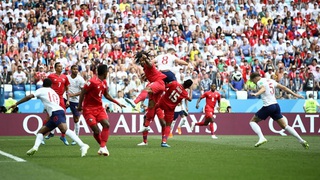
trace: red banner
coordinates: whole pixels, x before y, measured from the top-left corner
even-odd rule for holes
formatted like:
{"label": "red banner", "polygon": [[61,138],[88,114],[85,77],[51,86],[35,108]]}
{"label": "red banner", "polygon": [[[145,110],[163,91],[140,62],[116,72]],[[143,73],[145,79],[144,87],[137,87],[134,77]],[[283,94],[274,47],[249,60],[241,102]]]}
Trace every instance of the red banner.
{"label": "red banner", "polygon": [[[0,136],[16,136],[33,135],[43,126],[42,119],[47,116],[44,114],[0,114]],[[217,135],[253,135],[254,133],[248,124],[253,114],[251,113],[231,113],[229,114],[217,114],[215,121],[215,130]],[[139,130],[143,123],[143,114],[129,114],[109,113],[110,125],[110,133],[116,135],[138,135],[137,131]],[[283,114],[289,125],[293,127],[297,132],[303,135],[319,135],[320,131],[320,125],[319,114],[299,114],[291,113],[289,114]],[[204,121],[204,114],[197,113],[195,114],[189,114],[187,121],[182,128],[182,135],[197,135],[195,134],[203,135],[210,134],[209,127],[200,127],[196,126],[193,133],[190,128],[192,122],[197,122]],[[286,132],[279,127],[272,119],[268,119],[259,123],[264,134],[267,135],[273,135],[277,134],[281,135],[285,135]],[[81,115],[80,122],[80,135],[88,135],[92,132],[85,122],[84,118]],[[161,126],[157,117],[150,127],[151,129],[150,134],[161,134]],[[74,126],[74,125],[71,113],[67,115],[67,123],[71,130]],[[179,117],[175,126],[175,131],[180,121]],[[61,132],[57,129],[56,129],[57,133]]]}

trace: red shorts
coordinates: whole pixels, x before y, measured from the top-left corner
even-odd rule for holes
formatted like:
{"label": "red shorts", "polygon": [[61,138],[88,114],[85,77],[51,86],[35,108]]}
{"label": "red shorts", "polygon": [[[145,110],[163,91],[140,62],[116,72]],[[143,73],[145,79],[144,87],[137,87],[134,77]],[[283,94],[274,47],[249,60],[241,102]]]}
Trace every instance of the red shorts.
{"label": "red shorts", "polygon": [[155,94],[162,93],[165,89],[165,84],[163,80],[159,80],[161,81],[156,81],[151,83],[148,85],[152,90],[153,94]]}
{"label": "red shorts", "polygon": [[213,118],[214,112],[215,111],[205,111],[205,116],[206,120],[208,118]]}
{"label": "red shorts", "polygon": [[87,108],[83,109],[83,115],[86,121],[87,125],[91,127],[92,126],[96,125],[98,123],[103,120],[108,120],[108,116],[105,109],[102,107],[97,107],[95,108]]}
{"label": "red shorts", "polygon": [[157,104],[156,109],[156,113],[159,119],[164,119],[166,123],[167,122],[172,122],[174,119],[174,108],[173,110],[166,108],[166,106],[165,105],[161,105]]}

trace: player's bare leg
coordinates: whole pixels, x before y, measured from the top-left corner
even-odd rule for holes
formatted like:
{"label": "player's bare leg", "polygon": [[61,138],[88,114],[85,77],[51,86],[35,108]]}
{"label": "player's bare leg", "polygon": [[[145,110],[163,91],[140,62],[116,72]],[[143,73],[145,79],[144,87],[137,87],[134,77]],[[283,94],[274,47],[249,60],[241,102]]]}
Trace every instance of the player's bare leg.
{"label": "player's bare leg", "polygon": [[249,123],[253,131],[258,135],[259,138],[258,142],[253,146],[257,147],[261,146],[263,144],[267,143],[267,139],[264,136],[259,125],[258,124],[259,121],[260,123],[261,119],[254,115],[250,121],[250,123]]}
{"label": "player's bare leg", "polygon": [[295,131],[295,129],[288,125],[287,124],[282,117],[281,119],[280,119],[276,121],[281,128],[287,131],[296,138],[297,138],[297,139],[302,146],[306,149],[309,149],[309,145],[308,142],[301,138],[299,134]]}

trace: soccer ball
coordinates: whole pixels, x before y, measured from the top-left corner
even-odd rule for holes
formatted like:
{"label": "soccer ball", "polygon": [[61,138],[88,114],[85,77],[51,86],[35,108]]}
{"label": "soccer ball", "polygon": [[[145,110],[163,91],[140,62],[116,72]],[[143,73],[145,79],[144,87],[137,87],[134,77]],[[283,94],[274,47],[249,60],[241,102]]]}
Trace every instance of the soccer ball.
{"label": "soccer ball", "polygon": [[240,81],[242,79],[242,75],[238,70],[236,73],[235,71],[232,75],[232,80],[236,81]]}

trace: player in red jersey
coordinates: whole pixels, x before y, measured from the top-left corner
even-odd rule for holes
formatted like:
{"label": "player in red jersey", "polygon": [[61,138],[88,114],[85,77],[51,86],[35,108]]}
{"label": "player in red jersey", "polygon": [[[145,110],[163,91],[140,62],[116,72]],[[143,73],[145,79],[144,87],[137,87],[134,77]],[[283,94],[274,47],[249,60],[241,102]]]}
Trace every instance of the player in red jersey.
{"label": "player in red jersey", "polygon": [[[94,137],[99,144],[101,148],[97,151],[99,155],[109,156],[110,154],[106,146],[108,140],[109,134],[109,120],[106,111],[103,106],[102,99],[103,94],[106,99],[122,107],[126,107],[121,104],[114,99],[109,95],[106,80],[108,69],[107,65],[100,65],[97,69],[98,76],[93,76],[84,86],[81,92],[79,102],[78,111],[83,111],[83,115],[85,119],[88,126],[92,129]],[[102,126],[102,131],[101,134],[98,125],[99,122]]]}
{"label": "player in red jersey", "polygon": [[137,104],[139,102],[145,99],[146,96],[149,95],[148,108],[145,117],[143,127],[137,132],[142,132],[143,134],[143,142],[138,144],[140,146],[147,145],[147,139],[149,128],[150,123],[153,121],[155,114],[155,106],[158,101],[163,93],[165,89],[165,85],[164,80],[167,76],[161,73],[150,60],[150,54],[144,51],[141,51],[136,54],[136,63],[140,63],[140,64],[143,68],[144,73],[145,77],[149,82],[148,86],[143,90],[134,102]]}
{"label": "player in red jersey", "polygon": [[218,101],[218,105],[220,108],[220,101],[221,97],[219,92],[216,91],[216,85],[214,84],[211,85],[211,90],[206,92],[205,93],[201,95],[196,104],[196,107],[198,110],[199,106],[199,101],[200,103],[201,99],[206,98],[205,113],[205,120],[204,122],[192,123],[191,130],[193,130],[196,125],[199,126],[206,126],[210,123],[209,127],[211,132],[212,137],[213,139],[217,139],[217,137],[214,133],[214,120],[215,116],[214,113],[214,109],[216,105],[217,100]]}
{"label": "player in red jersey", "polygon": [[[66,104],[63,97],[64,92],[68,92],[69,81],[66,75],[63,74],[62,71],[63,68],[61,63],[60,62],[56,62],[54,66],[55,70],[55,73],[50,74],[48,77],[52,82],[52,86],[51,87],[58,95],[60,99],[60,104],[59,104],[66,112],[66,107],[70,106],[69,105],[69,97],[67,93],[67,99]],[[65,145],[69,145],[69,143],[66,138],[64,133],[62,133],[60,138],[64,143]],[[54,136],[54,130],[52,130],[49,135],[44,138],[47,139],[48,139]]]}
{"label": "player in red jersey", "polygon": [[192,99],[189,95],[188,91],[186,89],[190,88],[193,83],[193,81],[189,79],[185,81],[184,81],[183,85],[179,84],[177,81],[173,81],[167,84],[167,89],[164,94],[160,99],[156,107],[157,114],[161,124],[162,128],[162,140],[161,147],[170,147],[167,143],[167,139],[170,133],[171,124],[174,119],[174,113],[175,107],[184,99],[188,99],[186,100],[191,101]]}

